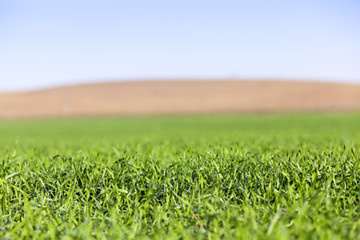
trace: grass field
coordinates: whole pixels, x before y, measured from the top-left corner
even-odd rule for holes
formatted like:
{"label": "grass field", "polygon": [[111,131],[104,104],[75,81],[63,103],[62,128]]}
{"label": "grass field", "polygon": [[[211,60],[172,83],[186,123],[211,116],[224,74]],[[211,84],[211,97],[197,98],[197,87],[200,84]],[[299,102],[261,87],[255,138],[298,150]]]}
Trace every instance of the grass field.
{"label": "grass field", "polygon": [[360,114],[327,115],[323,114],[304,115],[155,117],[9,121],[0,121],[0,239],[145,239],[149,238],[168,239],[337,239],[360,239]]}

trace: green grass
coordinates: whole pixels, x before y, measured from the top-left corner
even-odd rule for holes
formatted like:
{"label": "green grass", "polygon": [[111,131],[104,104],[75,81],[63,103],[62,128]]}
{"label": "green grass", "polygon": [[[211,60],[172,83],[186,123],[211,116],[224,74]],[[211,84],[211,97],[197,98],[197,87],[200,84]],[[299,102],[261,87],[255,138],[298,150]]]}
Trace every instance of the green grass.
{"label": "green grass", "polygon": [[11,239],[198,239],[360,239],[360,114],[334,115],[311,114],[307,115],[163,117],[114,118],[11,121],[0,121],[0,239]]}

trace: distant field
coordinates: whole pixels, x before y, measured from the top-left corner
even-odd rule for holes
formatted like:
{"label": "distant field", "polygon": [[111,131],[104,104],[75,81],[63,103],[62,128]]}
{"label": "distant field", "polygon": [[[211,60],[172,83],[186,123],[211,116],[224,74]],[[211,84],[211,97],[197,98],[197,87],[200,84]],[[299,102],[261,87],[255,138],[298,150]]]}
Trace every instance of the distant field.
{"label": "distant field", "polygon": [[86,119],[0,121],[0,239],[147,239],[151,238],[176,239],[360,239],[360,114],[334,115],[310,114],[312,115],[222,116],[98,118]]}
{"label": "distant field", "polygon": [[283,81],[237,81],[233,80],[189,81],[165,81],[123,82],[92,84],[63,87],[28,92],[14,93],[0,93],[0,119],[19,118],[62,117],[74,116],[157,115],[232,113],[269,113],[278,112],[349,111],[360,111],[360,85],[351,84]]}

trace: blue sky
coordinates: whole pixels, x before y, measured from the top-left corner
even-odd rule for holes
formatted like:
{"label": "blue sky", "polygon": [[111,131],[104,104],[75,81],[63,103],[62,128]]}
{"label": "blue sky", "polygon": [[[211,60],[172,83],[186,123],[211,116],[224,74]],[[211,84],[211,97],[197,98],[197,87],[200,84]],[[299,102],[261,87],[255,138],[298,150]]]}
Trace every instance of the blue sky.
{"label": "blue sky", "polygon": [[255,1],[205,0],[131,0],[126,1],[98,0],[0,0],[0,90],[21,90],[92,81],[167,78],[227,78],[231,77],[246,78],[284,78],[307,79],[353,82],[360,83],[360,2],[356,0],[271,0]]}

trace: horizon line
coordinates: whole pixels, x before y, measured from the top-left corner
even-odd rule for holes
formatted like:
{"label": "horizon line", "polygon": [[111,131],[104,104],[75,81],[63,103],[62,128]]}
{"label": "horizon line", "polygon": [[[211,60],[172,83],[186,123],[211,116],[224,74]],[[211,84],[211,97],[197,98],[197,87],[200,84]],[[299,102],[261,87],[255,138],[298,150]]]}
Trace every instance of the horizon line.
{"label": "horizon line", "polygon": [[335,84],[356,85],[360,85],[360,81],[350,81],[333,79],[305,78],[287,78],[261,77],[257,78],[253,77],[192,77],[151,77],[149,78],[110,78],[105,80],[103,79],[95,79],[84,81],[80,80],[72,82],[68,82],[51,84],[44,86],[31,87],[17,90],[15,88],[3,89],[5,90],[0,89],[0,94],[13,93],[22,93],[38,91],[42,91],[54,89],[81,86],[103,84],[119,83],[146,82],[182,82],[180,81],[189,82],[194,82],[198,81],[202,82],[207,81],[211,82],[212,81],[232,81],[253,82],[251,81],[260,82],[283,82],[306,83],[314,83]]}

